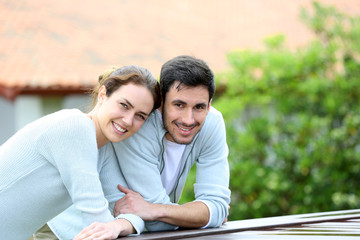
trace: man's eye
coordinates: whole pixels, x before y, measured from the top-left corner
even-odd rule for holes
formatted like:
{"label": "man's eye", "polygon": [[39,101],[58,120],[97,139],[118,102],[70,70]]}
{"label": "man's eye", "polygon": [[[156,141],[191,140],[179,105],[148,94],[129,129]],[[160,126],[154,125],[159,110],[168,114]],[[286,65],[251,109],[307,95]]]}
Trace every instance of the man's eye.
{"label": "man's eye", "polygon": [[184,107],[183,106],[183,104],[176,104],[174,105],[180,108]]}

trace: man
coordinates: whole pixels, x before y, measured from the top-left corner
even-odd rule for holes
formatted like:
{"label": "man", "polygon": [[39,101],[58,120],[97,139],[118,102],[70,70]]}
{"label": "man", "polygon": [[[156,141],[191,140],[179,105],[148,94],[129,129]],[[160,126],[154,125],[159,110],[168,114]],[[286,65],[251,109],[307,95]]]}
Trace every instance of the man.
{"label": "man", "polygon": [[[100,172],[104,193],[109,202],[111,210],[115,204],[114,215],[126,219],[133,225],[135,232],[139,233],[143,231],[143,220],[148,231],[171,230],[180,227],[195,228],[218,227],[226,220],[230,201],[229,178],[229,171],[227,159],[228,151],[223,118],[217,110],[211,107],[211,103],[215,90],[214,75],[205,62],[190,56],[179,56],[166,62],[161,69],[160,84],[163,100],[163,104],[161,108],[152,113],[137,134],[128,139],[114,145],[114,152],[108,153],[110,159],[116,156],[120,167],[114,166],[110,160]],[[60,239],[66,239],[72,237],[82,229],[78,224],[81,218],[75,208],[71,208],[48,223],[50,227]],[[179,200],[188,174],[194,163],[196,166],[195,201],[181,205],[177,204]],[[117,179],[105,177],[110,173],[112,177],[117,170]],[[120,185],[117,191],[115,182]]]}
{"label": "man", "polygon": [[[159,221],[182,227],[219,227],[227,217],[230,192],[228,188],[229,174],[227,158],[228,154],[224,124],[221,114],[211,106],[211,101],[215,91],[214,77],[212,72],[203,60],[187,56],[179,56],[165,63],[162,68],[160,76],[160,87],[163,99],[163,106],[150,117],[136,136],[120,144],[115,144],[115,150],[119,158],[120,167],[126,179],[140,178],[136,181],[128,181],[128,186],[133,190],[142,194],[140,195],[120,187],[127,195],[116,204],[114,213],[134,213],[146,221]],[[197,179],[194,186],[196,201],[182,205],[172,204],[178,202],[188,174],[194,162],[196,165]],[[165,225],[160,223],[147,222],[146,226],[149,231],[164,230]],[[146,199],[159,204],[153,204],[142,201],[141,196]],[[140,173],[139,168],[145,172]]]}

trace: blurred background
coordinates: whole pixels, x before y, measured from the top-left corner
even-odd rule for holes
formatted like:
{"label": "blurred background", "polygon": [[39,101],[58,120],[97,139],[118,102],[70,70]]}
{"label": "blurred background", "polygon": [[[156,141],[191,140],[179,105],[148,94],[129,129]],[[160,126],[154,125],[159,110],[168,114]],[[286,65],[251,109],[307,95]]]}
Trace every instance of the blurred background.
{"label": "blurred background", "polygon": [[[212,105],[222,112],[226,121],[231,177],[232,202],[229,219],[233,220],[280,215],[356,208],[360,208],[360,36],[360,0],[323,0],[315,2],[308,0],[283,1],[279,0],[192,0],[156,0],[60,1],[0,0],[0,145],[24,125],[45,115],[64,108],[78,108],[86,112],[91,102],[86,94],[106,68],[112,65],[120,66],[134,64],[149,68],[158,79],[161,65],[166,61],[178,55],[186,54],[204,59],[215,72],[218,89]],[[192,185],[195,178],[194,171],[189,177],[181,202],[191,201],[193,197]]]}

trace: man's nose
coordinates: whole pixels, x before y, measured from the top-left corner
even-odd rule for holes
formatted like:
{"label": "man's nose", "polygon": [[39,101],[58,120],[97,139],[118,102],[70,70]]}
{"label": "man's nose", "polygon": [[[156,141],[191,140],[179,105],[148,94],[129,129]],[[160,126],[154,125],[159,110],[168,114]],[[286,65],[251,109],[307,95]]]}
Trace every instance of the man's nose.
{"label": "man's nose", "polygon": [[189,109],[187,110],[183,113],[182,120],[183,123],[189,126],[193,124],[194,122],[194,115],[192,109]]}

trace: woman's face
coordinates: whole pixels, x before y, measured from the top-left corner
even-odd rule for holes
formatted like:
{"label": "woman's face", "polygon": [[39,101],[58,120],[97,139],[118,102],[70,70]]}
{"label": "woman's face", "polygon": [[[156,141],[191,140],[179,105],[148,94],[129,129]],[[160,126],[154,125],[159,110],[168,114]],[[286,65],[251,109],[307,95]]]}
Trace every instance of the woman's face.
{"label": "woman's face", "polygon": [[98,97],[98,103],[99,107],[96,116],[97,121],[95,122],[98,144],[100,147],[109,141],[114,142],[119,142],[135,134],[141,127],[151,112],[154,105],[154,101],[151,93],[146,87],[130,83],[122,86],[109,97],[106,96],[106,89],[104,86],[100,89]]}

